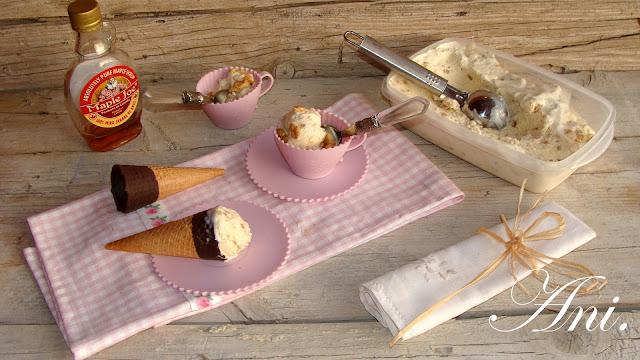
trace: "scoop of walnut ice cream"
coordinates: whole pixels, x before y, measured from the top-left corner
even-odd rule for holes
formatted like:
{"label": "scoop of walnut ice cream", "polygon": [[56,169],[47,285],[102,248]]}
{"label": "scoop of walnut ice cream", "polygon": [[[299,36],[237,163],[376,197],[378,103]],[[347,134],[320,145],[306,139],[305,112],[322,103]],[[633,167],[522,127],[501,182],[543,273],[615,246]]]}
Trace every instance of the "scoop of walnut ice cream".
{"label": "scoop of walnut ice cream", "polygon": [[214,94],[209,94],[214,96],[214,103],[224,103],[239,99],[249,93],[253,88],[255,81],[254,77],[250,72],[240,69],[234,69],[229,70],[227,76],[219,80],[218,89]]}
{"label": "scoop of walnut ice cream", "polygon": [[306,108],[301,106],[297,106],[292,109],[282,118],[280,127],[277,130],[278,136],[285,142],[293,146],[304,149],[319,149],[329,147],[328,137],[325,130],[322,126],[321,122],[322,118],[321,114],[317,110]]}

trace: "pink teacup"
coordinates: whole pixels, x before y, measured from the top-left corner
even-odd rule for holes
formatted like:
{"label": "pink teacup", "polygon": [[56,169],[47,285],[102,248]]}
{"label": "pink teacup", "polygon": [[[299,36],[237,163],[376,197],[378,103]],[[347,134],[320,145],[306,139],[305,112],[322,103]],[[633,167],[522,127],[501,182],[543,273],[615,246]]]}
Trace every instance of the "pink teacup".
{"label": "pink teacup", "polygon": [[[346,153],[359,147],[365,142],[367,134],[348,137],[344,138],[340,144],[331,148],[325,149],[309,150],[293,146],[281,140],[274,129],[274,135],[276,144],[281,154],[294,174],[300,177],[308,179],[316,179],[328,176],[334,169]],[[318,110],[321,113],[323,125],[333,125],[337,130],[345,130],[349,125],[345,120],[334,114],[326,111]]]}
{"label": "pink teacup", "polygon": [[248,94],[236,100],[230,102],[217,104],[210,103],[201,105],[204,111],[215,126],[224,129],[238,129],[248,124],[257,105],[258,99],[267,93],[271,88],[274,82],[273,76],[267,72],[260,72],[244,67],[225,67],[210,72],[203,76],[198,82],[195,90],[205,95],[211,92],[217,92],[219,85],[219,80],[227,76],[230,69],[235,68],[247,71],[253,75],[255,80],[254,87]]}

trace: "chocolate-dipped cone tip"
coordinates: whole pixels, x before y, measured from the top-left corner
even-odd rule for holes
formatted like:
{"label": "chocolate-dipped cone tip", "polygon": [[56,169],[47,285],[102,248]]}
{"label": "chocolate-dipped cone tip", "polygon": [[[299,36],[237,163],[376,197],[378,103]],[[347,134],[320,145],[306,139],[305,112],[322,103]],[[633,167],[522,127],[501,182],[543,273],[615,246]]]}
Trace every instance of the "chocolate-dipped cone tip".
{"label": "chocolate-dipped cone tip", "polygon": [[226,258],[221,252],[214,230],[213,219],[210,218],[209,211],[203,211],[193,216],[192,221],[192,231],[193,243],[199,258],[206,259],[226,260]]}
{"label": "chocolate-dipped cone tip", "polygon": [[111,172],[111,191],[115,201],[118,210],[127,213],[152,203],[158,199],[159,190],[155,175],[148,166],[114,165]]}
{"label": "chocolate-dipped cone tip", "polygon": [[224,174],[224,169],[218,168],[192,168],[124,165],[113,165],[111,175],[111,190],[118,210],[126,213],[131,212],[164,198]]}

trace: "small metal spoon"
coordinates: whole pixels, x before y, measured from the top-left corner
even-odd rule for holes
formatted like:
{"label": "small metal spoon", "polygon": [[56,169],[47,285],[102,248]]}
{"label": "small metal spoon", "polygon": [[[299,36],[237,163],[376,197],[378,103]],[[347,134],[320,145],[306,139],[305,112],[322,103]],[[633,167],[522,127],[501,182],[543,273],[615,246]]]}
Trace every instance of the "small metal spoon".
{"label": "small metal spoon", "polygon": [[220,90],[214,94],[206,95],[196,91],[189,91],[185,90],[182,94],[182,104],[197,104],[220,103],[224,103],[226,98],[228,94],[228,90]]}
{"label": "small metal spoon", "polygon": [[226,90],[219,91],[218,93],[210,95],[206,95],[196,91],[191,91],[185,90],[180,94],[171,90],[171,91],[155,89],[147,90],[143,95],[146,101],[154,104],[167,105],[201,104],[216,103],[216,95]]}
{"label": "small metal spoon", "polygon": [[358,121],[346,129],[341,131],[331,125],[324,125],[323,127],[328,135],[333,141],[333,145],[340,144],[343,138],[349,136],[360,135],[379,128],[390,126],[397,123],[405,121],[425,113],[430,103],[425,99],[421,97],[413,97],[401,103],[377,113],[367,118]]}
{"label": "small metal spoon", "polygon": [[484,90],[479,90],[471,93],[460,90],[449,84],[447,80],[388,48],[368,36],[364,36],[352,31],[346,31],[344,35],[345,40],[359,51],[377,61],[424,85],[437,96],[443,95],[455,100],[459,103],[462,110],[469,118],[477,121],[486,127],[501,129],[509,123],[509,112],[506,104],[500,95]]}

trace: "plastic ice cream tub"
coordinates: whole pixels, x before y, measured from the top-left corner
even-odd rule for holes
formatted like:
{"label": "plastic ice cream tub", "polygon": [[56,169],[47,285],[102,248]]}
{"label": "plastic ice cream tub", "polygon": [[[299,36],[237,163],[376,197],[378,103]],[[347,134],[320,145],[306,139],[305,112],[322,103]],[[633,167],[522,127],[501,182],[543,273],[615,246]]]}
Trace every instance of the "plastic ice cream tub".
{"label": "plastic ice cream tub", "polygon": [[[615,110],[610,102],[601,96],[573,82],[535,65],[529,64],[506,53],[488,48],[475,43],[476,48],[493,53],[502,66],[509,71],[525,78],[559,86],[570,94],[570,108],[579,114],[594,131],[595,135],[579,149],[561,161],[546,161],[519,151],[505,143],[473,132],[465,127],[450,120],[430,109],[422,116],[403,123],[406,128],[447,151],[470,163],[507,181],[519,186],[526,177],[526,190],[538,193],[553,189],[579,168],[591,162],[604,153],[612,141],[614,133]],[[393,76],[402,76],[392,71],[385,79],[382,86],[382,94],[394,105],[410,97],[391,85],[389,79]],[[432,48],[444,43],[456,42],[465,45],[473,41],[466,39],[447,38],[431,45],[409,56],[412,60]]]}

